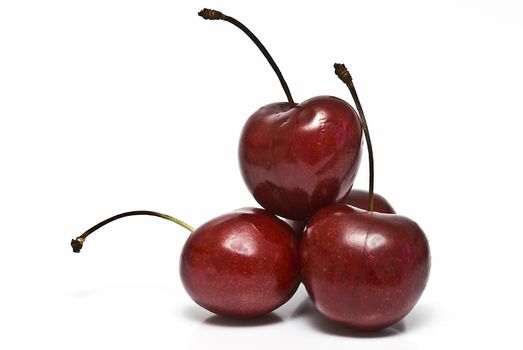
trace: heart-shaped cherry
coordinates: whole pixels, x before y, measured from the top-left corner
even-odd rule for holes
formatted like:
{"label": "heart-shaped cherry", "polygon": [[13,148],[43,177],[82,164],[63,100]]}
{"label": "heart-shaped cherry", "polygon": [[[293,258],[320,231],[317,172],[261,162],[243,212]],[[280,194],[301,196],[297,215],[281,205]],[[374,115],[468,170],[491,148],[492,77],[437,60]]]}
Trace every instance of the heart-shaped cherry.
{"label": "heart-shaped cherry", "polygon": [[176,222],[192,232],[182,250],[180,261],[180,274],[183,285],[190,296],[196,303],[214,313],[233,318],[252,318],[269,313],[287,301],[295,292],[300,282],[299,272],[298,241],[290,227],[275,216],[262,209],[245,208],[222,215],[211,220],[194,230],[188,225],[179,220],[167,215],[150,211],[135,211],[120,214],[103,221],[72,241],[73,251],[79,252],[87,236],[106,224],[117,219],[133,215],[152,215]]}
{"label": "heart-shaped cherry", "polygon": [[391,325],[403,318],[417,303],[427,283],[430,269],[430,253],[428,241],[423,231],[415,222],[405,217],[393,214],[381,214],[373,211],[373,156],[370,137],[363,112],[349,73],[343,65],[335,65],[338,76],[348,85],[360,114],[369,152],[370,177],[369,188],[369,211],[361,210],[342,204],[331,205],[320,210],[308,221],[300,246],[301,271],[303,282],[316,308],[325,316],[353,328],[363,330],[377,330]]}
{"label": "heart-shaped cherry", "polygon": [[237,20],[214,10],[204,9],[198,14],[206,19],[224,20],[233,24],[246,33],[263,53],[276,73],[289,101],[269,104],[260,108],[250,116],[243,129],[239,145],[239,162],[242,175],[246,185],[260,205],[275,214],[289,219],[300,220],[306,219],[319,209],[329,204],[340,201],[347,196],[353,184],[360,162],[362,147],[362,131],[357,112],[346,102],[333,96],[317,96],[298,104],[294,103],[287,85],[281,73],[271,56],[253,33]]}

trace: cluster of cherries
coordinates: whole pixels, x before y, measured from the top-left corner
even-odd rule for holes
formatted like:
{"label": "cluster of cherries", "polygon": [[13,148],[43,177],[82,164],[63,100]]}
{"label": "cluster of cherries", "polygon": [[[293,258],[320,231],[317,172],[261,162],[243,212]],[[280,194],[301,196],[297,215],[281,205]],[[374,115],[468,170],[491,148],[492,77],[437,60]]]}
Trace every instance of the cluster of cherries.
{"label": "cluster of cherries", "polygon": [[[280,71],[261,42],[240,22],[215,10],[204,9],[198,14],[206,19],[227,21],[244,31],[260,49],[275,71],[289,101],[269,104],[258,109],[246,122],[240,138],[239,159],[242,175],[249,190],[264,209],[243,208],[212,219],[195,230],[184,222],[167,215],[151,211],[135,211],[119,214],[97,224],[71,242],[74,251],[79,252],[87,236],[109,222],[131,215],[151,215],[174,221],[192,232],[182,250],[180,261],[180,276],[186,291],[197,304],[214,313],[232,318],[254,318],[269,313],[289,300],[302,281],[316,309],[328,318],[358,330],[377,330],[390,326],[407,315],[419,299],[426,285],[430,269],[430,250],[425,234],[415,222],[403,216],[396,215],[390,204],[382,197],[373,193],[373,162],[372,147],[364,114],[349,73],[343,64],[335,64],[335,72],[350,90],[358,112],[342,99],[329,96],[317,96],[296,105]],[[369,191],[351,190],[361,159],[364,134],[368,149],[370,170]]]}

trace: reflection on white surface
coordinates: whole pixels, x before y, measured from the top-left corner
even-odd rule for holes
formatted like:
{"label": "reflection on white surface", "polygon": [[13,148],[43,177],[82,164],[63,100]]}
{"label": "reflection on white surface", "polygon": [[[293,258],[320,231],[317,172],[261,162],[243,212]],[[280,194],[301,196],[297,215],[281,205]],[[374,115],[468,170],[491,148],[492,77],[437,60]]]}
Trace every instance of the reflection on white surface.
{"label": "reflection on white surface", "polygon": [[[317,311],[309,298],[303,286],[300,287],[295,296],[286,304],[272,313],[258,320],[244,321],[230,320],[207,313],[195,307],[187,310],[185,314],[191,320],[201,324],[193,335],[189,348],[194,350],[207,349],[266,349],[270,348],[279,349],[283,348],[316,349],[345,349],[354,345],[358,349],[374,349],[383,348],[392,349],[413,350],[417,348],[408,340],[408,325],[403,321],[380,332],[363,332],[353,331],[343,326],[326,319]],[[295,334],[290,339],[288,334]]]}

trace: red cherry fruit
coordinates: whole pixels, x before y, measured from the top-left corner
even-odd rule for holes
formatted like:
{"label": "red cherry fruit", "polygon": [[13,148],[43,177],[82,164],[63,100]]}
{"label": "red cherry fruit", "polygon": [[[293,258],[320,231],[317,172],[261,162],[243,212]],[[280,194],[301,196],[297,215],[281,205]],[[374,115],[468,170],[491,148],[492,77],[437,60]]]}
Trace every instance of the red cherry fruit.
{"label": "red cherry fruit", "polygon": [[[342,202],[358,208],[363,209],[368,209],[368,204],[369,192],[367,191],[356,189],[352,189],[350,192],[348,198]],[[394,209],[390,203],[382,196],[376,193],[373,193],[373,211],[381,213],[395,214],[396,213]]]}
{"label": "red cherry fruit", "polygon": [[279,216],[296,220],[304,220],[324,206],[340,201],[347,196],[353,184],[360,162],[362,147],[362,133],[361,126],[357,113],[348,103],[338,98],[329,96],[317,96],[298,104],[294,103],[288,87],[279,69],[266,49],[251,31],[237,20],[218,11],[205,9],[198,13],[205,19],[224,20],[236,26],[249,36],[264,55],[277,75],[289,101],[269,104],[260,108],[250,116],[243,129],[239,145],[239,160],[242,176],[249,190],[261,206]]}
{"label": "red cherry fruit", "polygon": [[253,318],[270,312],[287,301],[295,292],[300,282],[299,271],[298,241],[291,228],[275,216],[262,209],[247,208],[234,211],[211,220],[194,230],[191,226],[171,216],[151,211],[132,211],[116,215],[99,223],[71,241],[73,251],[79,253],[88,235],[114,220],[134,215],[148,215],[155,216],[175,222],[192,232],[183,248],[180,260],[180,274],[184,287],[194,301],[210,311],[220,315],[236,318]]}
{"label": "red cherry fruit", "polygon": [[242,209],[218,217],[204,224],[194,231],[188,239],[183,249],[180,260],[180,275],[186,291],[197,304],[217,314],[235,318],[251,318],[263,315],[275,309],[287,301],[294,293],[299,285],[298,242],[291,229],[283,222],[262,209]]}
{"label": "red cherry fruit", "polygon": [[362,144],[362,132],[357,114],[348,103],[335,97],[319,95],[291,108],[288,103],[276,103],[261,108],[250,117],[244,127],[240,138],[239,151],[240,168],[245,182],[259,204],[277,215],[292,219],[303,219],[310,216],[319,209],[329,204],[340,201],[347,195],[353,184],[360,163]]}
{"label": "red cherry fruit", "polygon": [[378,330],[391,325],[402,319],[415,306],[425,287],[429,276],[430,266],[430,254],[427,238],[419,226],[413,221],[403,216],[364,211],[344,204],[336,204],[324,208],[316,213],[307,224],[300,246],[301,268],[303,282],[316,308],[327,317],[356,329],[365,330]]}
{"label": "red cherry fruit", "polygon": [[343,204],[331,205],[320,210],[309,220],[300,244],[300,256],[302,280],[316,308],[325,316],[353,328],[363,330],[378,330],[393,324],[403,318],[417,303],[427,283],[430,270],[430,253],[428,241],[423,231],[415,222],[405,217],[393,214],[381,214],[373,211],[374,168],[372,144],[365,117],[350,75],[344,65],[335,64],[335,71],[339,78],[348,86],[357,107],[365,134],[369,157],[369,184],[368,211],[362,210]]}

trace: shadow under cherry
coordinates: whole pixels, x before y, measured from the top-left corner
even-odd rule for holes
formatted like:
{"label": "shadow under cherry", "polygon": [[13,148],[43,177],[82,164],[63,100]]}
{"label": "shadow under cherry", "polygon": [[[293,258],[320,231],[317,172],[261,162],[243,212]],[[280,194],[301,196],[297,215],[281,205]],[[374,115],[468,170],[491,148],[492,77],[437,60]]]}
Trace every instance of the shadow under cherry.
{"label": "shadow under cherry", "polygon": [[267,326],[283,322],[283,319],[275,313],[271,313],[252,319],[235,319],[213,314],[199,307],[196,306],[185,309],[184,313],[186,317],[198,322],[208,325],[222,327],[256,327]]}
{"label": "shadow under cherry", "polygon": [[[432,318],[432,311],[424,305],[418,305],[402,320],[382,330],[376,331],[363,331],[351,329],[344,325],[328,319],[319,312],[308,297],[304,297],[290,316],[290,320],[297,319],[302,319],[313,328],[324,333],[336,336],[358,338],[380,338],[396,336],[423,326]],[[234,319],[214,314],[200,307],[194,305],[183,310],[185,317],[199,323],[219,327],[259,327],[268,326],[280,323],[284,321],[282,317],[275,313],[270,313],[266,315],[252,319]]]}
{"label": "shadow under cherry", "polygon": [[382,330],[376,331],[363,331],[351,329],[341,324],[328,319],[317,310],[310,299],[306,297],[299,305],[292,315],[292,318],[305,318],[308,324],[317,330],[330,335],[357,338],[380,338],[397,336],[404,333],[408,330],[419,327],[428,320],[430,316],[425,309],[416,310],[416,308],[412,311],[412,315],[407,316],[408,318],[402,320]]}

